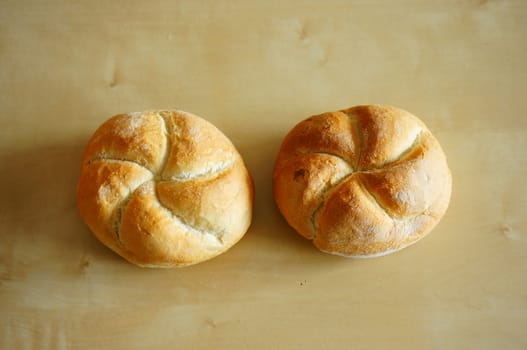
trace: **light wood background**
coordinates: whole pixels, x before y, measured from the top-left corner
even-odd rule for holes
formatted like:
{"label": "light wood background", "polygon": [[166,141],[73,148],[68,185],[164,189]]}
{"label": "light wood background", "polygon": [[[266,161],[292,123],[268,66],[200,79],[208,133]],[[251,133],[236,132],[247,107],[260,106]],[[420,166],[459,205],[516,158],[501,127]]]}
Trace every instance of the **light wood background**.
{"label": "light wood background", "polygon": [[[360,1],[64,1],[30,1],[0,0],[0,349],[526,349],[527,302],[527,1]],[[200,115],[218,126],[238,147],[255,178],[256,192],[254,223],[242,241],[225,254],[206,263],[187,268],[168,270],[143,269],[132,266],[97,242],[76,213],[75,192],[83,147],[96,127],[113,114],[154,108],[179,108]],[[420,117],[436,135],[447,154],[454,182],[451,204],[445,217],[431,234],[415,246],[381,259],[351,260],[322,254],[285,224],[272,201],[270,173],[281,139],[295,123],[313,114],[368,103],[390,104],[410,111]]]}

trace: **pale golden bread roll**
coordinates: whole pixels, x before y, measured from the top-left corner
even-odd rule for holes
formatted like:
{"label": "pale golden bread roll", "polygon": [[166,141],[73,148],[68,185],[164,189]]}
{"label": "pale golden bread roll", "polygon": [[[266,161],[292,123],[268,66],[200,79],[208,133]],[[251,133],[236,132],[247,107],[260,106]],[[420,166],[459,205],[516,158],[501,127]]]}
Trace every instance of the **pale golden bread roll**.
{"label": "pale golden bread roll", "polygon": [[445,155],[435,137],[418,118],[405,111],[393,107],[369,105],[313,116],[297,124],[285,137],[276,160],[273,175],[273,186],[274,196],[279,209],[289,224],[299,233],[312,241],[316,247],[325,252],[352,257],[369,257],[383,255],[402,249],[414,243],[431,231],[445,213],[450,199],[452,181]]}
{"label": "pale golden bread roll", "polygon": [[228,138],[210,123],[196,116],[182,111],[169,110],[165,111],[150,111],[118,115],[111,118],[98,128],[88,143],[83,158],[77,198],[80,215],[98,239],[104,244],[129,261],[140,266],[157,267],[186,266],[204,261],[224,252],[236,243],[246,232],[251,222],[253,201],[253,182],[240,155]]}

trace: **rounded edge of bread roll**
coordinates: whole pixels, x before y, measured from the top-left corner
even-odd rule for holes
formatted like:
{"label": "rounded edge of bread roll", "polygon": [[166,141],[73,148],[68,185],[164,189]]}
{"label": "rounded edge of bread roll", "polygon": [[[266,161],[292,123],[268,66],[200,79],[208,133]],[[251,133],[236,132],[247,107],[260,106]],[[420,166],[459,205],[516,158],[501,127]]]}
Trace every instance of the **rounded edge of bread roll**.
{"label": "rounded edge of bread roll", "polygon": [[196,264],[210,259],[225,252],[237,243],[247,231],[251,223],[253,211],[254,187],[253,181],[241,156],[232,143],[216,126],[202,118],[187,112],[176,110],[150,110],[113,116],[100,125],[88,142],[84,152],[77,190],[77,203],[80,215],[92,232],[102,243],[133,264],[145,267],[178,267]]}
{"label": "rounded edge of bread roll", "polygon": [[[273,170],[273,194],[279,210],[290,226],[303,236],[311,240],[319,250],[331,254],[348,257],[364,258],[382,256],[398,251],[415,243],[432,231],[444,215],[449,204],[452,187],[452,179],[445,155],[438,141],[421,120],[408,112],[391,106],[364,105],[333,112],[329,112],[309,117],[296,124],[283,139]],[[323,167],[334,167],[331,171]]]}

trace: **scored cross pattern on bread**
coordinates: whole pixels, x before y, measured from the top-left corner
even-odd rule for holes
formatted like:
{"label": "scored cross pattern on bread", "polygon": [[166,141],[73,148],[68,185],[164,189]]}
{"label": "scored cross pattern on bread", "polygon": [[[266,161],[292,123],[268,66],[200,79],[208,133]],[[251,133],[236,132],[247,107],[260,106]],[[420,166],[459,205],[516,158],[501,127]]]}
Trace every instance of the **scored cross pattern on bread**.
{"label": "scored cross pattern on bread", "polygon": [[297,124],[285,138],[276,161],[273,176],[274,195],[279,209],[290,225],[302,235],[312,240],[319,249],[330,253],[360,257],[381,255],[404,248],[420,239],[434,227],[447,209],[451,190],[451,177],[443,151],[435,138],[421,121],[409,113],[393,107],[375,106],[358,106],[349,109],[313,116]]}
{"label": "scored cross pattern on bread", "polygon": [[188,265],[208,259],[225,251],[241,238],[250,224],[253,194],[252,181],[240,155],[227,137],[210,123],[194,115],[181,111],[149,111],[118,115],[108,120],[94,133],[85,150],[78,190],[78,203],[81,215],[98,239],[131,262],[143,266],[158,266],[163,267]]}

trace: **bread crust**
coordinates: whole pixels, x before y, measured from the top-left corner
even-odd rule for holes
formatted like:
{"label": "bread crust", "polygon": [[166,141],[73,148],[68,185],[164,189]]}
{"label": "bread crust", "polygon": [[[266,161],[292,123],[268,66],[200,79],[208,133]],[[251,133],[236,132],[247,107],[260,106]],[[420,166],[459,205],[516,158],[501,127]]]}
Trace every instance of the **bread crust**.
{"label": "bread crust", "polygon": [[306,238],[312,239],[315,246],[324,252],[351,257],[370,257],[384,255],[404,248],[416,242],[427,234],[435,227],[446,211],[450,198],[452,181],[445,155],[439,143],[421,120],[406,111],[391,106],[365,105],[309,117],[298,124],[285,137],[276,160],[273,175],[273,192],[278,208],[290,226]]}
{"label": "bread crust", "polygon": [[207,260],[224,252],[235,244],[244,235],[251,223],[253,203],[253,182],[241,156],[227,137],[213,125],[201,118],[186,112],[174,110],[154,110],[114,116],[100,126],[89,141],[84,153],[77,193],[77,201],[80,215],[97,238],[104,244],[129,261],[139,266],[158,267],[173,267],[191,265]]}

